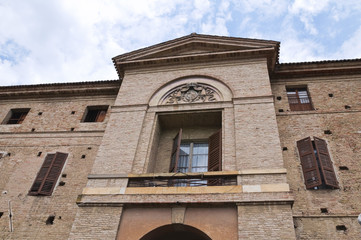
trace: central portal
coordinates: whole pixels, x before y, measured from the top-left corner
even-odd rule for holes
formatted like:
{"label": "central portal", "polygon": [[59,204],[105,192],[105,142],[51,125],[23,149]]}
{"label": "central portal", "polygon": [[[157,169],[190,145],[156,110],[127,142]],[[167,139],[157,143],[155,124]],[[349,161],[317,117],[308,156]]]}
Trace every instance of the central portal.
{"label": "central portal", "polygon": [[155,229],[148,233],[139,240],[170,240],[168,239],[177,240],[211,240],[211,238],[201,231],[193,227],[187,225],[179,224],[169,224],[171,225],[166,225]]}

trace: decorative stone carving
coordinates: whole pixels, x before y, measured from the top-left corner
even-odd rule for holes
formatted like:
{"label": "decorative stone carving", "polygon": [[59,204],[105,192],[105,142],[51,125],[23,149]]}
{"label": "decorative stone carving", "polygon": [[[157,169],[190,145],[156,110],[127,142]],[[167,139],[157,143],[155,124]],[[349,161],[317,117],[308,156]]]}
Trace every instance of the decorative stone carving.
{"label": "decorative stone carving", "polygon": [[161,104],[179,104],[184,103],[205,102],[212,102],[219,101],[220,99],[220,95],[217,90],[208,85],[199,83],[188,83],[180,86],[174,89],[167,93],[161,102]]}

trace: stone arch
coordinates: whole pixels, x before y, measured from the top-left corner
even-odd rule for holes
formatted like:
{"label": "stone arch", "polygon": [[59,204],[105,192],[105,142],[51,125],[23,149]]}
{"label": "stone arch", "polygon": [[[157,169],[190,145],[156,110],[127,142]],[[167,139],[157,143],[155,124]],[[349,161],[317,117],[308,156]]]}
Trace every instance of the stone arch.
{"label": "stone arch", "polygon": [[182,224],[170,224],[168,225],[164,225],[153,230],[149,232],[141,238],[139,239],[142,240],[170,240],[168,239],[177,240],[181,240],[185,239],[190,240],[211,240],[211,238],[206,234],[200,230],[191,226]]}
{"label": "stone arch", "polygon": [[218,80],[211,77],[205,76],[188,76],[186,77],[179,78],[170,82],[163,86],[154,93],[149,102],[150,106],[164,105],[177,104],[197,102],[208,102],[227,101],[231,101],[233,95],[229,87],[222,82]]}

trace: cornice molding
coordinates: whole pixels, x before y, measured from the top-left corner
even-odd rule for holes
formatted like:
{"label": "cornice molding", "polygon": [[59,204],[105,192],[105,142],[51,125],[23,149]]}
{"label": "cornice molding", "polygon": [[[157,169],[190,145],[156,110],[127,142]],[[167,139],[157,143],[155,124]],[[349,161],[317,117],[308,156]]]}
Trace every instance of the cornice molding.
{"label": "cornice molding", "polygon": [[121,82],[118,80],[113,81],[86,82],[69,83],[51,84],[30,85],[14,86],[0,87],[0,99],[3,100],[7,99],[26,98],[54,98],[58,97],[79,96],[88,96],[111,95],[117,95],[120,87]]}
{"label": "cornice molding", "polygon": [[306,77],[331,76],[340,75],[344,75],[361,74],[361,59],[352,59],[350,60],[345,60],[325,61],[315,62],[295,63],[281,64],[277,64],[275,70],[271,75],[271,81],[277,81],[281,79],[303,78]]}

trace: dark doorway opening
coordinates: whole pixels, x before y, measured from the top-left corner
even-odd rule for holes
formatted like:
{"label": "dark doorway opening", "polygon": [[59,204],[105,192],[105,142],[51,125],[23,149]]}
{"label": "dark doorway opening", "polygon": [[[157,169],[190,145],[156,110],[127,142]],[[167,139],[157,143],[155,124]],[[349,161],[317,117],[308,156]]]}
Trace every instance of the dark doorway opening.
{"label": "dark doorway opening", "polygon": [[193,227],[187,225],[179,224],[169,224],[171,225],[166,225],[155,229],[143,236],[140,240],[170,240],[168,239],[177,240],[211,240],[211,238],[209,237],[203,232]]}

